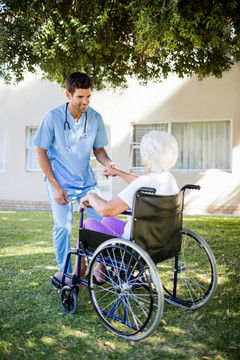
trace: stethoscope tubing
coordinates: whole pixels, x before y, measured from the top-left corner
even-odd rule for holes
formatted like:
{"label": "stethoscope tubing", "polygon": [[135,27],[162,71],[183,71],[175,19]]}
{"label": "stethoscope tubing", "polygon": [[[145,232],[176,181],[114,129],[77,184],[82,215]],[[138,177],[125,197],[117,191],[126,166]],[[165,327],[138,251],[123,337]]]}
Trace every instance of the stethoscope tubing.
{"label": "stethoscope tubing", "polygon": [[[67,119],[67,114],[68,102],[66,102],[65,113],[64,131],[64,132],[69,131],[71,130],[70,125]],[[84,129],[82,137],[84,139],[86,139],[86,135],[87,121],[87,112],[86,110],[85,114]]]}

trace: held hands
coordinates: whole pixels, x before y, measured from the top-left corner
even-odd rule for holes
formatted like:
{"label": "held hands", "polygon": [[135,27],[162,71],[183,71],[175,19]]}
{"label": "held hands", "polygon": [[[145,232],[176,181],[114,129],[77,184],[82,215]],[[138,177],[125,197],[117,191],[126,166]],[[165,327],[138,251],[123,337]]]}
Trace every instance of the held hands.
{"label": "held hands", "polygon": [[104,168],[103,173],[103,175],[108,179],[109,176],[117,176],[117,169],[115,163],[111,162]]}

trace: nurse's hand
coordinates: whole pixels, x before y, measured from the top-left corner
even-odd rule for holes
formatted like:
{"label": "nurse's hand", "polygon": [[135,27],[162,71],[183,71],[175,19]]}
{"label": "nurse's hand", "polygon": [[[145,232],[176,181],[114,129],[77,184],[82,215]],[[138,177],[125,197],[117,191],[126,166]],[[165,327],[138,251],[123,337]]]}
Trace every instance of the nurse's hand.
{"label": "nurse's hand", "polygon": [[110,175],[111,176],[113,177],[118,175],[118,169],[114,168],[113,168],[110,166],[106,166],[103,171],[103,174],[107,179]]}
{"label": "nurse's hand", "polygon": [[114,162],[110,161],[107,166],[107,167],[116,168],[116,164]]}
{"label": "nurse's hand", "polygon": [[110,163],[104,168],[103,173],[103,174],[106,178],[107,180],[109,176],[113,176],[111,177],[117,176],[116,169],[117,171],[116,164],[112,162],[108,162]]}
{"label": "nurse's hand", "polygon": [[65,205],[69,203],[68,197],[66,191],[60,186],[55,188],[54,189],[54,196],[57,203],[61,205]]}

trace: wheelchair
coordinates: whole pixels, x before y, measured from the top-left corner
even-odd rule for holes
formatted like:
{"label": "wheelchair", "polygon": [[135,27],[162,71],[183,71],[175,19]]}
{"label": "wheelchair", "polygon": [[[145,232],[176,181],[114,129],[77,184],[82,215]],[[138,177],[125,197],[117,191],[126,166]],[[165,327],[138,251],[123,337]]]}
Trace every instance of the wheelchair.
{"label": "wheelchair", "polygon": [[[68,254],[61,282],[52,276],[52,283],[56,288],[61,289],[60,299],[63,310],[70,314],[74,314],[77,310],[79,289],[77,284],[82,284],[88,287],[92,304],[99,318],[110,331],[126,339],[136,341],[144,339],[154,331],[160,322],[163,313],[164,301],[181,308],[192,310],[199,308],[206,304],[213,296],[217,286],[217,265],[213,254],[209,246],[201,237],[191,230],[182,227],[184,196],[186,189],[193,189],[200,190],[200,186],[194,185],[185,185],[177,195],[165,196],[155,195],[155,189],[149,188],[141,188],[137,191],[132,212],[127,211],[123,214],[132,216],[131,240],[126,240],[101,233],[82,228],[83,222],[83,209],[80,214],[78,246]],[[66,272],[71,256],[76,256],[78,260],[78,268],[76,276]],[[103,284],[96,282],[93,273],[95,266],[100,266],[105,269],[102,273]],[[88,277],[83,279],[80,278],[82,260],[86,263],[88,271]],[[71,285],[65,285],[65,278],[71,279]]]}

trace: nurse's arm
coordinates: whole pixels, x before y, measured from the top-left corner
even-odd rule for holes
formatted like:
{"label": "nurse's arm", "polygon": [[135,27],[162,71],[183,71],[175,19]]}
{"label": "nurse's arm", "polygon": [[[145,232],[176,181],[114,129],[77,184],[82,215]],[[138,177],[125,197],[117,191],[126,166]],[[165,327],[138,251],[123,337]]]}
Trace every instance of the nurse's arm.
{"label": "nurse's arm", "polygon": [[117,196],[112,199],[108,201],[103,199],[96,194],[94,193],[90,193],[81,199],[79,210],[82,208],[86,209],[87,208],[84,204],[84,202],[88,201],[93,208],[101,215],[104,217],[114,217],[131,208]]}
{"label": "nurse's arm", "polygon": [[102,165],[107,166],[111,165],[109,166],[115,167],[115,165],[110,158],[109,158],[107,153],[103,146],[99,148],[93,148],[93,152],[95,157],[96,157],[97,161],[101,163]]}
{"label": "nurse's arm", "polygon": [[68,199],[66,191],[62,188],[56,179],[52,170],[52,167],[49,159],[47,154],[47,150],[39,147],[37,145],[36,150],[36,156],[40,166],[43,172],[52,186],[54,191],[54,195],[56,202],[62,205],[68,204]]}

